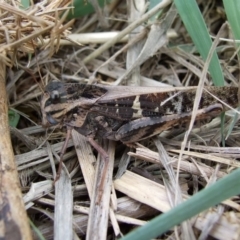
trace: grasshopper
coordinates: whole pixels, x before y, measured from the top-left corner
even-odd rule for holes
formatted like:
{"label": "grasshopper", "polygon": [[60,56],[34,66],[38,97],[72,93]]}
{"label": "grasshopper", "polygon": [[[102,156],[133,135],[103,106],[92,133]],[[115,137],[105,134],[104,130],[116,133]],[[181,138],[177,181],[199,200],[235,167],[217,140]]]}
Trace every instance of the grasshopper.
{"label": "grasshopper", "polygon": [[[47,85],[41,101],[42,123],[45,126],[57,125],[75,129],[79,133],[87,137],[90,143],[106,158],[108,154],[94,141],[94,137],[98,137],[130,144],[150,137],[158,134],[180,123],[188,122],[191,118],[194,100],[196,91],[196,87],[165,88],[116,86],[112,87],[103,85],[90,85],[71,82],[66,83],[53,81]],[[238,87],[215,87],[211,86],[206,88],[210,94],[204,91],[200,100],[199,109],[197,113],[196,120],[205,118],[209,116],[215,117],[227,109],[222,102],[227,104],[234,108],[238,106]],[[213,95],[221,99],[220,103]]]}

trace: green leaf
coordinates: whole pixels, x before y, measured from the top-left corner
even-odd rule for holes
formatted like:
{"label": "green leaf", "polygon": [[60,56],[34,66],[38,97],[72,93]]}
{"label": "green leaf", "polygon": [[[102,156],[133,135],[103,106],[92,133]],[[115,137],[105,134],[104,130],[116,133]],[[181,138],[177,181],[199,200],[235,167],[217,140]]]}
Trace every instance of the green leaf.
{"label": "green leaf", "polygon": [[29,218],[29,223],[32,229],[35,233],[37,237],[36,238],[40,240],[46,240],[41,232]]}
{"label": "green leaf", "polygon": [[[71,6],[75,7],[73,9],[69,11],[69,15],[68,15],[67,19],[70,20],[74,18],[82,17],[86,15],[88,15],[96,11],[92,5],[89,0],[74,0]],[[109,1],[105,0],[98,0],[99,6],[102,7],[106,5]]]}
{"label": "green leaf", "polygon": [[21,8],[26,9],[28,9],[30,6],[30,1],[28,0],[21,0]]}
{"label": "green leaf", "polygon": [[[149,3],[148,11],[149,11],[161,2],[163,1],[161,0],[150,0]],[[154,21],[161,15],[162,11],[160,11],[154,15],[150,18],[150,21],[154,22],[152,21]]]}
{"label": "green leaf", "polygon": [[[231,29],[235,38],[235,40],[240,40],[239,21],[240,23],[240,1],[238,0],[233,0],[229,1],[227,0],[223,0],[224,7],[226,12],[227,18],[231,27]],[[238,45],[239,47],[239,44]]]}
{"label": "green leaf", "polygon": [[14,111],[13,110],[9,110],[8,115],[9,121],[9,125],[12,127],[16,127],[19,121],[20,117],[20,115]]}
{"label": "green leaf", "polygon": [[228,175],[218,181],[212,185],[197,193],[187,200],[169,211],[155,218],[143,226],[128,234],[120,240],[146,240],[155,238],[160,235],[171,229],[175,226],[188,219],[217,204],[233,196],[240,194],[240,169],[237,169]]}
{"label": "green leaf", "polygon": [[[210,37],[205,23],[201,13],[195,0],[184,0],[186,1],[178,0],[173,0],[178,10],[180,16],[185,26],[195,45],[200,54],[204,60],[206,60],[210,50],[212,43],[212,41]],[[213,79],[214,84],[217,86],[224,86],[224,79],[222,71],[218,57],[215,51],[214,53],[209,66],[209,71]]]}

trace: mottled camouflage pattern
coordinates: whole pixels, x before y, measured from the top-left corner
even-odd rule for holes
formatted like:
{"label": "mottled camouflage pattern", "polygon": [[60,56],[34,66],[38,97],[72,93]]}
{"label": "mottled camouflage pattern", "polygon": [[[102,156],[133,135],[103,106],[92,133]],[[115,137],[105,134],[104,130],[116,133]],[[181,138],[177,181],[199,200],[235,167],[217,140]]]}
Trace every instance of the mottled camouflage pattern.
{"label": "mottled camouflage pattern", "polygon": [[[191,117],[195,95],[195,89],[188,89],[179,91],[173,90],[166,92],[151,93],[119,98],[117,95],[112,101],[105,100],[104,95],[109,91],[103,86],[72,83],[51,82],[47,86],[41,102],[42,118],[43,125],[57,125],[70,126],[74,128],[80,133],[86,136],[93,136],[97,135],[103,138],[118,140],[127,143],[133,142],[150,137],[180,123],[189,121]],[[199,106],[196,119],[204,118],[208,116],[215,116],[225,110],[225,106],[208,93],[204,91]],[[227,104],[233,107],[237,107],[238,103],[238,87],[206,87],[207,90]]]}

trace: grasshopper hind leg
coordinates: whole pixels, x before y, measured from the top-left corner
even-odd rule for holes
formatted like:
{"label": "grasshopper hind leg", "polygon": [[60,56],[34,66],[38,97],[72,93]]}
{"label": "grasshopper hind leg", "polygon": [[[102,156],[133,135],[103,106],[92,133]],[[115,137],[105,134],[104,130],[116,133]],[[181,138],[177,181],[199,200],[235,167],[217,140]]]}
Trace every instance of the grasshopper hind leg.
{"label": "grasshopper hind leg", "polygon": [[[192,111],[187,113],[177,114],[166,115],[159,117],[145,117],[131,121],[121,126],[115,134],[115,139],[123,142],[124,143],[130,143],[145,139],[155,135],[159,134],[163,131],[180,124],[183,123],[189,122],[192,116]],[[210,115],[213,117],[219,115],[223,110],[221,104],[217,103],[204,108],[197,110],[196,116],[195,120],[205,118]]]}
{"label": "grasshopper hind leg", "polygon": [[163,131],[168,129],[173,126],[180,121],[178,120],[180,119],[172,119],[168,121],[162,117],[155,117],[157,118],[150,117],[146,117],[144,118],[138,119],[124,125],[115,133],[115,139],[119,140],[126,144],[136,142],[150,137],[161,133]]}

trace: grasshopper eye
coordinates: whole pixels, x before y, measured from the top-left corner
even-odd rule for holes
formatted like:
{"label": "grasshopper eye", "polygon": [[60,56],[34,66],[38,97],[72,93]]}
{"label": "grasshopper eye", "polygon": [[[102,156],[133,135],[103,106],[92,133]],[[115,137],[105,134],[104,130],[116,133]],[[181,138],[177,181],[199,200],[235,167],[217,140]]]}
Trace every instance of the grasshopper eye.
{"label": "grasshopper eye", "polygon": [[51,114],[47,113],[46,116],[48,123],[52,124],[50,125],[55,125],[59,123],[59,122],[52,117]]}
{"label": "grasshopper eye", "polygon": [[54,89],[51,93],[50,91],[50,97],[52,100],[56,100],[60,98],[60,96],[59,91],[55,90]]}
{"label": "grasshopper eye", "polygon": [[54,91],[49,92],[49,101],[54,104],[60,103],[64,103],[68,100],[67,99],[61,92],[57,90],[52,90]]}

